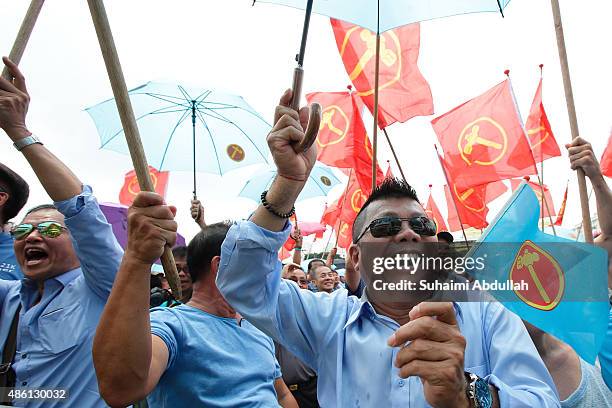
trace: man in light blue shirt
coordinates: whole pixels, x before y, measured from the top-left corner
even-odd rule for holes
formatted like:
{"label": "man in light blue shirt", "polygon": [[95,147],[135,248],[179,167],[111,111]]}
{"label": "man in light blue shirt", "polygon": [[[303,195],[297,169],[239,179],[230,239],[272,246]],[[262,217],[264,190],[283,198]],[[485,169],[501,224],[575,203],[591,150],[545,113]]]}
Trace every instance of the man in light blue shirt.
{"label": "man in light blue shirt", "polygon": [[[0,78],[0,88],[5,92],[0,101],[0,126],[14,142],[22,144],[21,150],[55,205],[39,206],[28,213],[21,224],[13,228],[15,254],[25,277],[22,281],[0,281],[0,347],[4,347],[14,315],[19,314],[16,351],[11,368],[16,374],[16,388],[37,390],[58,389],[66,390],[67,394],[56,392],[55,396],[64,396],[63,407],[106,407],[99,394],[91,354],[93,336],[101,313],[109,295],[123,252],[116,240],[89,187],[83,185],[73,173],[40,143],[27,138],[32,135],[25,126],[25,117],[29,100],[23,77],[15,65],[5,58],[4,62],[15,79],[11,82]],[[14,406],[45,407],[60,403],[51,399],[14,399]]]}
{"label": "man in light blue shirt", "polygon": [[23,278],[23,275],[16,260],[13,248],[13,240],[8,231],[8,222],[16,216],[26,203],[29,196],[29,186],[21,177],[5,165],[0,162],[0,280],[19,280]]}
{"label": "man in light blue shirt", "polygon": [[[274,127],[267,139],[278,170],[278,176],[262,199],[262,204],[249,219],[232,227],[223,245],[217,283],[222,294],[236,310],[318,372],[318,399],[322,407],[473,407],[559,407],[559,401],[552,380],[520,320],[497,303],[414,303],[409,294],[404,302],[389,302],[379,296],[359,299],[342,290],[327,294],[316,294],[300,290],[292,283],[279,279],[280,267],[276,254],[288,235],[291,227],[287,219],[316,159],[316,147],[296,154],[304,135],[306,112],[296,112],[289,108],[292,92],[287,90],[276,110]],[[360,252],[365,244],[398,244],[410,249],[413,244],[435,240],[435,230],[423,220],[425,212],[410,187],[398,181],[392,181],[375,192],[365,204],[353,227],[353,244],[349,251],[355,268],[368,284],[372,279],[372,270],[366,270]],[[392,228],[379,229],[380,219],[394,218]]]}
{"label": "man in light blue shirt", "polygon": [[188,271],[192,279],[192,296],[188,302],[172,308],[156,308],[148,310],[148,278],[151,265],[161,254],[165,244],[172,246],[176,237],[176,224],[173,220],[175,209],[164,204],[161,196],[153,193],[139,193],[129,211],[128,240],[126,251],[112,294],[105,308],[96,333],[93,351],[100,391],[105,400],[112,406],[126,406],[147,397],[151,408],[198,407],[274,407],[297,408],[294,398],[282,380],[271,339],[235,312],[222,297],[215,284],[221,246],[229,228],[227,223],[209,224],[192,239],[187,250]]}

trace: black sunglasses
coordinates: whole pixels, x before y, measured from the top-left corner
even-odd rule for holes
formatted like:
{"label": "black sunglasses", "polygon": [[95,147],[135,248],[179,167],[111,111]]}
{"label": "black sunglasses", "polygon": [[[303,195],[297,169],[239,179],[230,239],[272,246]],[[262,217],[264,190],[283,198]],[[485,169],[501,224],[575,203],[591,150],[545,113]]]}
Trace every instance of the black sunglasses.
{"label": "black sunglasses", "polygon": [[403,218],[391,216],[387,216],[372,221],[354,242],[357,243],[370,229],[372,236],[377,238],[395,236],[401,231],[403,221],[407,221],[409,223],[409,227],[416,233],[423,236],[435,236],[437,228],[434,222],[429,218],[422,216],[407,218]]}

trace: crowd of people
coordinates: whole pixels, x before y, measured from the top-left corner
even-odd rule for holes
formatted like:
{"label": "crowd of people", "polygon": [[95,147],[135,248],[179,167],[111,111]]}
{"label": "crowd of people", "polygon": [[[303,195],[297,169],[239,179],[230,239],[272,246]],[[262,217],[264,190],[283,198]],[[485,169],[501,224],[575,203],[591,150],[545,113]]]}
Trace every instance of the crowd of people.
{"label": "crowd of people", "polygon": [[[367,245],[392,243],[409,248],[430,242],[452,242],[452,234],[431,232],[416,192],[405,182],[389,177],[371,193],[353,224],[353,238],[343,272],[335,267],[336,249],[325,259],[302,260],[300,231],[295,231],[297,246],[291,261],[281,265],[277,253],[292,231],[288,219],[316,159],[316,148],[297,153],[293,148],[304,136],[304,116],[289,107],[291,90],[281,96],[268,142],[278,173],[260,205],[247,220],[206,224],[201,202],[193,200],[190,213],[201,229],[187,246],[174,247],[177,235],[176,209],[155,192],[139,192],[128,212],[128,241],[125,250],[120,247],[89,186],[72,173],[26,126],[29,97],[24,76],[9,59],[3,59],[14,80],[0,79],[0,126],[30,165],[53,203],[33,206],[20,222],[14,219],[28,202],[29,183],[5,165],[0,164],[0,344],[2,359],[0,367],[0,405],[44,407],[62,403],[67,407],[141,406],[160,407],[439,407],[612,407],[612,313],[609,332],[595,366],[581,359],[572,348],[517,317],[497,302],[434,302],[424,294],[407,295],[399,302],[367,289],[374,276],[364,260]],[[579,137],[567,146],[572,170],[583,169],[594,188],[601,231],[595,242],[612,254],[612,195],[589,144]],[[174,298],[164,277],[151,271],[166,247],[172,247],[183,295]],[[42,398],[12,393],[11,389],[66,391]],[[381,219],[398,221],[402,228],[386,228]]]}

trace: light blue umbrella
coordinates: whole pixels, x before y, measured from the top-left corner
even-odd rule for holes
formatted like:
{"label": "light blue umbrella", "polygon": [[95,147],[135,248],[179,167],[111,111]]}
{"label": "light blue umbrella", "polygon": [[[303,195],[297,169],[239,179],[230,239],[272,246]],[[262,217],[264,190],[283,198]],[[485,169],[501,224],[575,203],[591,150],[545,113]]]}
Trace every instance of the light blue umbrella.
{"label": "light blue umbrella", "polygon": [[283,5],[305,10],[311,2],[312,12],[352,23],[379,33],[408,24],[428,20],[456,15],[481,12],[502,12],[511,0],[259,0],[259,2]]}
{"label": "light blue umbrella", "polygon": [[[260,163],[268,163],[267,157],[268,151],[266,136],[272,128],[242,97],[207,89],[195,89],[168,83],[149,82],[129,91],[130,98],[139,128],[148,163],[159,170],[184,171],[194,171],[194,197],[196,190],[196,171],[221,175],[244,166]],[[125,154],[130,154],[114,99],[110,99],[85,110],[95,122],[101,141],[101,148]]]}
{"label": "light blue umbrella", "polygon": [[[336,177],[330,167],[319,162],[317,162],[313,168],[303,190],[300,194],[297,201],[303,200],[316,197],[325,196],[337,185],[341,184],[340,180]],[[276,168],[268,168],[257,173],[249,179],[240,192],[238,196],[251,199],[259,203],[262,191],[267,190],[276,176],[277,172]]]}

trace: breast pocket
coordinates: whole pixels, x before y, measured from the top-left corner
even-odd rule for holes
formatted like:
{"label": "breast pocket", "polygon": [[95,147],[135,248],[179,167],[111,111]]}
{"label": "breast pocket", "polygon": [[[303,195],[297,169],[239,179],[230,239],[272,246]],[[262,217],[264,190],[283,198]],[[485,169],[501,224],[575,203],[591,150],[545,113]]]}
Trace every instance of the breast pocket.
{"label": "breast pocket", "polygon": [[465,371],[471,373],[475,374],[480,377],[483,378],[487,376],[488,375],[486,363],[482,365],[478,365],[465,368]]}
{"label": "breast pocket", "polygon": [[79,303],[72,303],[44,313],[38,319],[39,332],[41,344],[44,351],[55,354],[60,353],[73,347],[77,344],[84,333],[81,329],[83,316],[81,307]]}

